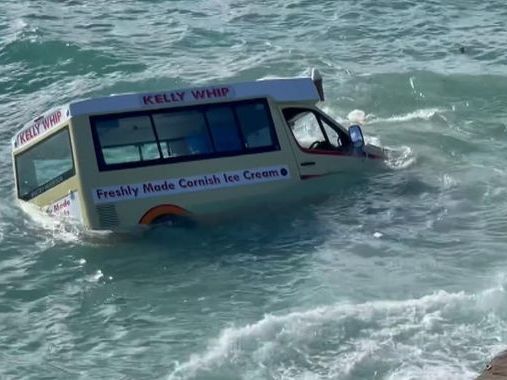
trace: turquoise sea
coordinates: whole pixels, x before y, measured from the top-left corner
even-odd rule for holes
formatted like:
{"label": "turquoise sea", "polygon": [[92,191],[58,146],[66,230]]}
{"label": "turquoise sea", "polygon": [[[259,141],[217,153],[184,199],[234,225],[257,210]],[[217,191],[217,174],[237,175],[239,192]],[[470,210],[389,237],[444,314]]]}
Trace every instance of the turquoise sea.
{"label": "turquoise sea", "polygon": [[[300,0],[194,0],[1,0],[0,23],[0,379],[386,379],[474,379],[488,360],[507,346],[507,4],[500,0],[326,0],[316,1]],[[185,230],[155,230],[144,236],[87,236],[61,225],[45,226],[20,210],[15,200],[9,141],[17,129],[43,111],[73,99],[127,92],[160,90],[212,83],[307,74],[310,67],[320,68],[327,93],[326,111],[339,118],[358,108],[368,115],[364,130],[370,139],[403,153],[389,168],[352,183],[345,178],[336,182],[334,195],[316,201],[247,216],[240,220]]]}

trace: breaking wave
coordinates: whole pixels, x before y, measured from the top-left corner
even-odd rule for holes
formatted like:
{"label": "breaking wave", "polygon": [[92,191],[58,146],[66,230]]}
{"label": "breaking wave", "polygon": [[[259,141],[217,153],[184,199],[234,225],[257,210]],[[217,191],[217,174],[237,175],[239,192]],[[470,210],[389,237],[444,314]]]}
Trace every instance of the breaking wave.
{"label": "breaking wave", "polygon": [[366,115],[365,117],[369,124],[377,123],[396,122],[404,122],[416,120],[430,120],[437,116],[443,117],[443,113],[447,110],[439,108],[429,108],[427,109],[422,109],[400,115],[394,115],[390,117],[384,118],[377,117],[374,115]]}
{"label": "breaking wave", "polygon": [[[184,363],[177,363],[168,378],[172,380],[214,377],[213,373],[218,369],[221,374],[242,372],[242,378],[273,378],[277,379],[296,378],[312,379],[345,378],[350,375],[362,374],[362,378],[409,379],[471,379],[477,372],[470,367],[472,355],[478,363],[482,363],[487,355],[498,350],[494,336],[507,330],[507,325],[496,316],[497,308],[489,302],[504,293],[503,285],[476,295],[463,292],[452,293],[441,291],[420,298],[396,301],[375,301],[356,304],[345,302],[304,311],[296,311],[283,315],[266,314],[260,321],[240,327],[226,327],[209,345],[202,353],[192,354]],[[493,337],[481,336],[474,324],[490,323]],[[478,350],[471,355],[469,346],[474,342],[482,342],[482,351]],[[452,324],[452,319],[462,319],[462,324]],[[485,322],[483,314],[485,310],[491,312]],[[459,352],[454,358],[451,352]]]}
{"label": "breaking wave", "polygon": [[416,156],[411,148],[407,146],[403,146],[395,149],[391,149],[388,147],[385,148],[390,149],[386,163],[389,168],[398,170],[407,168],[414,164],[417,160]]}

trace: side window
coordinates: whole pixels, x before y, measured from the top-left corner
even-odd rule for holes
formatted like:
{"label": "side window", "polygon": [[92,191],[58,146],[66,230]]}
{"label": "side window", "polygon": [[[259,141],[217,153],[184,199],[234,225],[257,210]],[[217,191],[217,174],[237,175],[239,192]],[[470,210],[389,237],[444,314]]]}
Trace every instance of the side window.
{"label": "side window", "polygon": [[65,129],[32,147],[15,157],[15,161],[17,177],[18,194],[21,199],[28,200],[46,191],[74,175],[75,171],[68,129]]}
{"label": "side window", "polygon": [[257,99],[229,103],[200,105],[181,108],[135,112],[117,115],[92,116],[90,120],[93,135],[99,170],[113,170],[189,160],[224,157],[280,150],[270,110],[266,99]]}
{"label": "side window", "polygon": [[206,111],[206,115],[209,125],[216,152],[227,152],[240,151],[244,148],[235,120],[233,111],[231,107],[215,107]]}
{"label": "side window", "polygon": [[323,116],[312,110],[300,108],[289,108],[282,110],[287,123],[299,145],[304,148],[312,148],[329,150],[338,149],[344,147],[348,144],[349,140],[347,133],[342,130],[338,127],[332,124]]}
{"label": "side window", "polygon": [[95,127],[105,163],[112,164],[136,162],[159,159],[160,154],[149,116],[136,116],[132,117],[100,119],[95,121]]}
{"label": "side window", "polygon": [[333,147],[338,148],[342,146],[343,144],[342,138],[338,132],[324,119],[319,119],[321,120],[323,127],[328,138],[329,142]]}
{"label": "side window", "polygon": [[154,124],[160,141],[164,157],[172,157],[205,154],[213,151],[206,125],[206,122],[202,113],[198,111],[182,111],[180,112],[174,112],[158,114],[153,115]]}
{"label": "side window", "polygon": [[251,104],[240,105],[236,106],[236,110],[242,132],[245,139],[246,148],[255,148],[266,147],[275,145],[269,118],[269,111],[264,103],[255,103]]}
{"label": "side window", "polygon": [[323,133],[316,115],[312,112],[308,111],[303,111],[291,116],[287,121],[291,130],[299,145],[304,148],[309,148],[315,141],[325,141],[325,137]]}

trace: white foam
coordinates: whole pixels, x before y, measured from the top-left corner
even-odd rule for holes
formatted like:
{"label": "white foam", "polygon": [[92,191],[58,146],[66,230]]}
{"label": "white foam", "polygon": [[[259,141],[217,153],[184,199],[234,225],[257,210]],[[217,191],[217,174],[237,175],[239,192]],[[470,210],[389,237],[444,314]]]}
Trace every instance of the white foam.
{"label": "white foam", "polygon": [[492,287],[480,293],[477,298],[477,306],[482,310],[486,312],[491,312],[499,313],[503,315],[507,314],[507,306],[505,303],[506,297],[506,293],[507,275],[504,273],[500,273],[493,277],[494,278]]}
{"label": "white foam", "polygon": [[382,144],[379,137],[375,136],[366,136],[365,134],[364,138],[367,145],[368,144],[374,145],[380,147],[382,147]]}
{"label": "white foam", "polygon": [[31,28],[25,20],[21,18],[17,18],[12,21],[9,26],[5,34],[4,43],[7,45],[23,39],[23,34],[27,34],[30,35],[30,40],[33,41],[33,35],[37,32],[37,28],[33,27]]}
{"label": "white foam", "polygon": [[89,276],[88,277],[88,281],[93,283],[97,283],[98,282],[102,279],[104,278],[104,276],[103,272],[99,269],[93,274]]}
{"label": "white foam", "polygon": [[439,115],[446,110],[439,108],[429,108],[427,109],[420,109],[406,114],[398,115],[394,115],[390,117],[386,118],[380,118],[372,117],[369,121],[370,124],[382,122],[404,122],[416,120],[429,120],[437,115]]}
{"label": "white foam", "polygon": [[476,373],[457,363],[453,365],[445,363],[435,363],[431,365],[427,365],[423,364],[419,366],[415,365],[404,365],[402,366],[387,377],[386,380],[450,380],[454,379],[459,380],[468,379],[470,380],[476,377]]}
{"label": "white foam", "polygon": [[456,186],[458,184],[458,180],[454,178],[450,175],[448,174],[444,174],[440,180],[442,183],[443,184],[443,188],[447,190],[452,188]]}
{"label": "white foam", "polygon": [[41,240],[41,246],[53,245],[59,242],[78,244],[89,244],[109,242],[113,233],[110,231],[98,231],[88,230],[84,228],[80,221],[69,218],[64,218],[54,217],[42,212],[40,208],[28,202],[16,202],[20,208],[24,212],[23,216],[28,215],[27,222],[32,223],[31,227],[35,229],[43,229],[44,233],[39,234],[45,238]]}
{"label": "white foam", "polygon": [[414,81],[415,81],[415,77],[410,77],[409,80],[410,84],[412,89],[415,90],[415,86]]}
{"label": "white foam", "polygon": [[388,154],[388,159],[386,160],[386,164],[389,168],[398,170],[407,168],[416,162],[417,158],[412,149],[408,146],[403,146],[398,148],[394,148],[386,147]]}
{"label": "white foam", "polygon": [[348,320],[365,321],[381,321],[379,335],[370,339],[361,338],[354,342],[355,348],[352,353],[343,354],[333,358],[333,368],[328,368],[332,372],[343,376],[351,371],[372,353],[383,349],[383,343],[390,335],[403,333],[415,327],[424,330],[424,326],[431,327],[433,323],[424,316],[436,312],[433,322],[438,323],[439,311],[455,307],[467,302],[475,302],[475,296],[463,292],[455,293],[439,291],[421,298],[399,301],[376,301],[359,304],[343,303],[315,308],[307,311],[297,311],[282,315],[266,315],[260,321],[240,327],[229,327],[224,329],[216,339],[212,340],[204,352],[191,355],[187,361],[177,364],[169,376],[170,380],[192,378],[199,374],[219,367],[230,361],[237,363],[242,354],[251,357],[251,347],[260,345],[254,352],[258,361],[268,360],[275,351],[284,349],[283,342],[290,340],[296,347],[298,342],[303,342],[314,338],[315,331],[329,323],[344,323]]}
{"label": "white foam", "polygon": [[351,122],[354,123],[365,124],[366,120],[367,117],[365,111],[356,109],[352,111],[347,115],[347,119]]}

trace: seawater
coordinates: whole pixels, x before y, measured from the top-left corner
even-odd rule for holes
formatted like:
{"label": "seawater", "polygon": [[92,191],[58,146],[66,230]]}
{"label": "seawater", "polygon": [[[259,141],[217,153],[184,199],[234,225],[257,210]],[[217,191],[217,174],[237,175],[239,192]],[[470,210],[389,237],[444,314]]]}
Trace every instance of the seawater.
{"label": "seawater", "polygon": [[[505,348],[507,329],[506,191],[507,121],[507,7],[504,1],[452,0],[448,1],[370,0],[163,1],[3,0],[0,15],[0,321],[0,379],[474,379],[490,357]],[[402,152],[386,170],[351,183],[346,178],[336,182],[332,197],[246,216],[237,220],[188,230],[155,230],[144,236],[89,236],[68,226],[42,224],[21,211],[15,202],[9,140],[21,125],[53,106],[75,99],[124,92],[164,90],[194,85],[306,74],[309,67],[319,67],[325,79],[327,112],[338,118],[357,108],[365,112],[367,138]]]}

